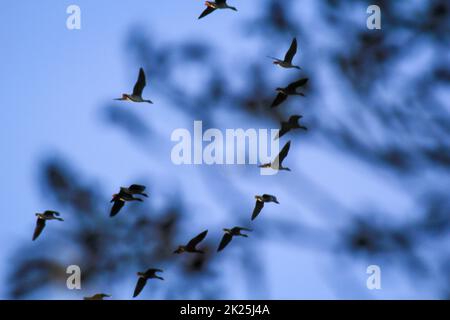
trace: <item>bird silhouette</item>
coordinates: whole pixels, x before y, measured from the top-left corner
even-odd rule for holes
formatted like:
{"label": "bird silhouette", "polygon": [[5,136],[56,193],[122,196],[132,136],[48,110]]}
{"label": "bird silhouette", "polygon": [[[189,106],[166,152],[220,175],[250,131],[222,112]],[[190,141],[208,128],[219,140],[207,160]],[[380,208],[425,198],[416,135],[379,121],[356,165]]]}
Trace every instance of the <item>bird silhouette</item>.
{"label": "bird silhouette", "polygon": [[233,237],[238,236],[244,237],[248,237],[248,235],[240,233],[242,232],[240,231],[246,231],[251,232],[252,230],[247,228],[239,227],[234,227],[231,229],[223,229],[224,233],[225,232],[220,243],[217,251],[219,252],[223,250],[231,241]]}
{"label": "bird silhouette", "polygon": [[289,152],[291,141],[288,141],[280,152],[274,160],[270,163],[263,164],[258,167],[263,168],[271,168],[274,170],[280,170],[291,171],[290,168],[285,167],[284,168],[282,163],[288,154]]}
{"label": "bird silhouette", "polygon": [[[110,213],[110,217],[112,217],[116,216],[123,207],[125,204],[125,202],[129,202],[136,201],[142,202],[143,200],[139,198],[135,197],[133,197],[133,194],[129,193],[129,189],[127,188],[121,187],[119,193],[115,194],[113,194],[112,198],[111,203],[114,203],[111,209]],[[136,194],[143,194],[141,193],[133,193]]]}
{"label": "bird silhouette", "polygon": [[275,89],[278,93],[271,106],[273,108],[278,106],[284,102],[288,97],[289,96],[296,95],[301,96],[305,96],[302,92],[297,92],[297,88],[304,86],[305,86],[308,81],[308,78],[303,78],[299,80],[288,85],[287,87],[283,88],[280,87]]}
{"label": "bird silhouette", "polygon": [[199,17],[198,19],[200,19],[210,14],[216,10],[217,9],[230,9],[235,11],[239,11],[236,8],[228,5],[226,0],[217,0],[215,1],[206,1],[205,4],[207,7],[202,13]]}
{"label": "bird silhouette", "polygon": [[188,245],[180,245],[174,252],[174,254],[180,254],[185,252],[194,253],[204,253],[203,251],[199,250],[196,248],[199,243],[205,238],[208,232],[208,230],[206,230],[201,233],[192,239],[186,244]]}
{"label": "bird silhouette", "polygon": [[136,284],[135,289],[133,294],[133,298],[137,297],[141,292],[145,286],[147,282],[148,279],[156,279],[163,280],[165,279],[161,277],[156,274],[158,272],[164,272],[162,271],[164,270],[151,268],[144,272],[137,272],[138,280]]}
{"label": "bird silhouette", "polygon": [[262,196],[257,195],[255,196],[256,202],[255,207],[252,214],[251,220],[253,221],[260,213],[264,206],[264,203],[268,203],[272,202],[278,204],[280,204],[279,203],[276,197],[272,195],[267,194],[263,194]]}
{"label": "bird silhouette", "polygon": [[297,52],[297,42],[296,38],[294,38],[288,51],[287,51],[283,60],[273,57],[268,56],[270,57],[269,58],[274,60],[273,63],[274,64],[284,68],[290,68],[301,69],[300,67],[292,64],[292,61]]}
{"label": "bird silhouette", "polygon": [[142,94],[144,89],[146,85],[146,77],[143,68],[140,68],[139,73],[138,79],[134,87],[132,95],[124,93],[121,98],[118,98],[114,100],[125,101],[130,101],[140,103],[144,102],[152,104],[154,103],[150,100],[146,100],[142,98]]}
{"label": "bird silhouette", "polygon": [[55,211],[48,210],[43,213],[36,213],[35,215],[37,216],[37,220],[32,240],[35,241],[39,236],[42,232],[46,225],[46,221],[48,220],[52,220],[65,221],[61,218],[59,218],[60,214],[59,212]]}
{"label": "bird silhouette", "polygon": [[300,115],[292,115],[287,122],[281,122],[281,128],[278,134],[275,138],[276,139],[280,138],[290,131],[294,129],[302,129],[306,131],[309,130],[304,126],[299,124],[299,120],[304,117]]}
{"label": "bird silhouette", "polygon": [[105,298],[110,297],[112,296],[107,294],[101,293],[100,294],[96,294],[90,297],[85,297],[82,299],[87,300],[103,300]]}

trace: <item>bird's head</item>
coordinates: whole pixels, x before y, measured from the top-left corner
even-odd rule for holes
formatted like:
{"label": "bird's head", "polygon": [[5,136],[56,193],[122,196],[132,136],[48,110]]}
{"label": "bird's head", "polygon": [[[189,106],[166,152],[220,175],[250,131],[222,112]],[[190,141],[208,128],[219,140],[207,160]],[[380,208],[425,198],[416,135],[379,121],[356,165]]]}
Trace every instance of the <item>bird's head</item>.
{"label": "bird's head", "polygon": [[278,61],[274,60],[273,63],[274,65],[278,65],[281,63]]}
{"label": "bird's head", "polygon": [[135,274],[139,277],[143,277],[146,275],[142,272],[138,272]]}
{"label": "bird's head", "polygon": [[276,90],[278,92],[283,92],[284,91],[283,88],[279,87],[277,87]]}
{"label": "bird's head", "polygon": [[226,228],[225,228],[222,230],[226,233],[231,233],[231,230]]}

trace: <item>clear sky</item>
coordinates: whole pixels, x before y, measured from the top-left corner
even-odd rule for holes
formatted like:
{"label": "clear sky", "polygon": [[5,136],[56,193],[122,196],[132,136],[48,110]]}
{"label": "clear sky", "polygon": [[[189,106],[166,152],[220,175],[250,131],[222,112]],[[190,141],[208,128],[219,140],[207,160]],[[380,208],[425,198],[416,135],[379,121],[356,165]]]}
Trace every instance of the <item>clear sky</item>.
{"label": "clear sky", "polygon": [[[148,157],[117,132],[105,125],[100,115],[101,108],[122,93],[130,90],[139,68],[126,51],[126,38],[133,27],[152,38],[155,43],[169,43],[187,39],[205,39],[214,43],[229,57],[224,66],[237,59],[241,50],[259,53],[238,29],[243,20],[255,15],[252,5],[255,1],[230,1],[239,7],[239,12],[213,15],[200,23],[196,18],[204,7],[202,1],[188,0],[161,1],[53,0],[31,1],[5,1],[0,12],[0,84],[2,120],[0,131],[2,155],[0,159],[2,201],[0,205],[2,220],[0,227],[0,297],[6,297],[5,284],[11,254],[20,242],[30,240],[35,221],[34,213],[43,211],[53,205],[38,188],[38,166],[43,159],[53,154],[70,160],[87,175],[101,182],[101,187],[109,192],[116,186],[141,174],[142,169],[130,169],[125,173],[126,177],[111,173],[122,172],[123,159],[115,157],[115,150],[120,149],[136,167],[148,167],[153,176],[161,177],[161,190],[170,190],[171,184],[164,180],[165,174],[153,169]],[[335,260],[331,254],[279,243],[260,244],[265,253],[270,296],[265,298],[354,298],[433,297],[410,289],[410,285],[398,271],[386,272],[385,289],[378,292],[366,290],[366,264],[358,260],[351,264],[353,278],[348,277],[348,270],[341,273],[341,261]],[[311,144],[305,144],[301,150],[293,151],[292,156],[303,159],[291,166],[304,177],[335,197],[340,204],[348,208],[357,208],[362,204],[374,202],[379,208],[390,209],[393,202],[400,212],[412,206],[410,198],[394,184],[386,185],[383,176],[370,171],[365,165],[331,148],[327,150]],[[203,187],[196,179],[199,168],[172,168],[170,161],[170,131],[180,123],[192,124],[191,118],[178,114],[151,85],[152,78],[149,74],[149,86],[145,93],[158,103],[145,109],[137,109],[137,114],[149,121],[167,121],[174,118],[174,124],[161,129],[162,142],[160,153],[154,161],[165,161],[165,168],[172,170],[185,170],[187,176],[177,181],[182,192],[201,192]],[[81,7],[82,30],[69,31],[66,27],[66,9],[71,3]],[[250,193],[263,191],[256,180],[236,182],[238,189]],[[316,203],[302,205],[301,210],[313,224],[315,211],[321,206]],[[282,184],[295,185],[295,178],[282,176],[279,184],[273,184],[271,188],[274,193],[284,190]],[[309,191],[300,186],[283,198],[295,201],[297,194],[307,195]],[[188,203],[193,209],[221,210],[208,201],[204,204]],[[229,298],[249,298],[244,289],[238,286]],[[237,177],[244,171],[230,173],[230,169],[219,169],[221,174]],[[246,120],[243,116],[235,122],[242,125]],[[220,213],[214,218],[220,221],[224,217]],[[326,77],[327,69],[321,72]],[[306,19],[305,13],[298,14]]]}

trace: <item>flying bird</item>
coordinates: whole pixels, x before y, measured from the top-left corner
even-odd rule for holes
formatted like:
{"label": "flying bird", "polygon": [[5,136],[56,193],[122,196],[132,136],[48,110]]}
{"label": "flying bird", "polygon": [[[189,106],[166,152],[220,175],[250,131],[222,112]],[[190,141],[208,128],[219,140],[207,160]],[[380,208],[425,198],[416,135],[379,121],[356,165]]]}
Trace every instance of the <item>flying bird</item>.
{"label": "flying bird", "polygon": [[96,294],[90,297],[84,297],[84,300],[103,300],[104,298],[111,297],[111,295],[105,294],[103,293],[99,293],[101,294]]}
{"label": "flying bird", "polygon": [[297,92],[297,88],[304,86],[308,82],[308,78],[303,78],[299,80],[288,85],[287,87],[283,88],[275,88],[278,93],[277,97],[276,97],[271,106],[273,108],[278,106],[284,102],[288,97],[292,95],[305,96],[302,92]]}
{"label": "flying bird", "polygon": [[194,238],[189,241],[187,245],[183,246],[184,245],[180,245],[174,252],[174,254],[180,254],[185,252],[194,253],[204,253],[203,251],[199,250],[196,248],[199,243],[205,238],[209,230],[205,230]]}
{"label": "flying bird", "polygon": [[272,195],[266,194],[261,195],[263,196],[256,195],[255,197],[256,201],[255,208],[254,208],[251,220],[253,220],[259,215],[261,211],[264,206],[264,203],[268,203],[272,202],[278,204],[280,204],[279,203],[276,197]]}
{"label": "flying bird", "polygon": [[137,272],[137,276],[139,277],[134,291],[133,298],[137,297],[146,285],[148,279],[156,279],[163,280],[165,279],[161,277],[156,274],[158,272],[164,272],[162,271],[164,270],[151,268],[144,272]]}
{"label": "flying bird", "polygon": [[271,168],[274,170],[279,170],[292,171],[288,168],[283,166],[282,164],[289,152],[291,141],[288,141],[272,163],[268,163],[260,165],[259,167],[262,168]]}
{"label": "flying bird", "polygon": [[39,236],[45,227],[47,219],[48,220],[52,220],[65,221],[61,218],[59,218],[60,214],[60,212],[47,210],[43,213],[38,213],[34,214],[37,216],[37,221],[32,240],[36,240]]}
{"label": "flying bird", "polygon": [[199,17],[198,19],[200,19],[208,15],[213,12],[217,9],[230,9],[235,11],[239,11],[236,8],[228,5],[226,0],[217,0],[215,1],[206,1],[205,4],[207,7],[202,13]]}
{"label": "flying bird", "polygon": [[301,69],[300,67],[292,64],[292,61],[297,52],[297,42],[296,38],[294,38],[289,49],[285,55],[284,60],[268,56],[270,57],[267,58],[274,59],[273,64],[278,65],[281,67],[286,68],[292,68]]}
{"label": "flying bird", "polygon": [[125,202],[129,202],[136,201],[142,202],[143,200],[139,198],[135,197],[127,191],[126,192],[127,188],[125,188],[121,187],[120,192],[116,194],[113,194],[112,198],[113,199],[109,202],[114,203],[111,209],[110,213],[110,217],[112,217],[116,216],[125,204]]}
{"label": "flying bird", "polygon": [[281,128],[278,134],[275,138],[275,140],[282,137],[283,136],[290,131],[294,129],[302,129],[306,131],[307,131],[307,127],[304,126],[299,124],[299,120],[303,118],[303,116],[299,115],[292,115],[287,122],[281,122]]}
{"label": "flying bird", "polygon": [[121,98],[114,99],[116,100],[123,101],[130,101],[140,103],[144,102],[152,104],[154,103],[150,100],[146,100],[142,98],[142,94],[144,89],[146,85],[146,77],[143,68],[140,68],[139,73],[138,79],[134,87],[133,92],[130,96],[130,94],[122,94]]}
{"label": "flying bird", "polygon": [[231,229],[223,229],[224,233],[225,232],[217,251],[219,252],[223,250],[231,241],[234,236],[248,237],[248,235],[240,233],[242,232],[240,231],[246,231],[251,232],[252,230],[247,228],[239,227],[235,227]]}

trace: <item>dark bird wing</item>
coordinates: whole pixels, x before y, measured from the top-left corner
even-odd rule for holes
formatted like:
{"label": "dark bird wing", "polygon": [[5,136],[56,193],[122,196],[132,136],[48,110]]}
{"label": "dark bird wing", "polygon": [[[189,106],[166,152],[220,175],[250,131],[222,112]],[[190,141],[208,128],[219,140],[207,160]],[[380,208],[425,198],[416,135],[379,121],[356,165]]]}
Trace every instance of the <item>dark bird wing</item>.
{"label": "dark bird wing", "polygon": [[258,201],[256,201],[255,208],[254,208],[251,220],[253,220],[259,215],[261,211],[264,206],[264,202]]}
{"label": "dark bird wing", "polygon": [[47,222],[43,219],[38,218],[37,221],[33,236],[33,241],[37,239],[45,227],[46,223]]}
{"label": "dark bird wing", "polygon": [[47,210],[42,214],[47,217],[60,216],[60,213],[56,211],[48,210]]}
{"label": "dark bird wing", "polygon": [[226,2],[226,0],[216,0],[215,2],[219,5],[227,3]]}
{"label": "dark bird wing", "polygon": [[298,121],[302,118],[304,117],[300,115],[294,115],[289,118],[289,123],[292,124],[298,124]]}
{"label": "dark bird wing", "polygon": [[207,7],[202,13],[199,17],[198,19],[200,19],[208,15],[216,10],[216,9],[211,7]]}
{"label": "dark bird wing", "polygon": [[294,57],[297,52],[297,42],[296,38],[294,38],[289,49],[286,54],[284,60],[285,62],[292,63],[292,61]]}
{"label": "dark bird wing", "polygon": [[277,138],[281,138],[283,136],[291,130],[291,127],[289,123],[282,122],[281,128],[278,134]]}
{"label": "dark bird wing", "polygon": [[219,252],[223,250],[231,241],[233,237],[233,236],[227,233],[225,233],[221,241],[217,251]]}
{"label": "dark bird wing", "polygon": [[110,217],[113,217],[117,215],[122,208],[124,206],[125,202],[121,200],[115,200],[114,203],[113,207],[111,208]]}
{"label": "dark bird wing", "polygon": [[208,232],[208,230],[206,230],[191,240],[189,242],[187,245],[187,247],[194,248],[205,238]]}
{"label": "dark bird wing", "polygon": [[275,159],[273,163],[274,164],[280,166],[288,154],[290,147],[291,141],[288,141],[278,155]]}
{"label": "dark bird wing", "polygon": [[295,90],[299,87],[306,85],[309,79],[307,78],[303,78],[299,80],[288,85],[287,90]]}
{"label": "dark bird wing", "polygon": [[240,227],[235,227],[232,229],[239,231],[245,231],[252,232],[253,230],[248,228]]}
{"label": "dark bird wing", "polygon": [[143,89],[145,88],[146,84],[146,77],[143,68],[140,68],[138,79],[134,87],[133,91],[133,95],[138,96],[142,96]]}
{"label": "dark bird wing", "polygon": [[149,269],[144,273],[148,276],[154,275],[157,272],[163,272],[163,270],[159,269],[151,268]]}
{"label": "dark bird wing", "polygon": [[134,184],[133,184],[127,189],[130,191],[134,193],[140,193],[145,191],[146,187],[142,185]]}
{"label": "dark bird wing", "polygon": [[277,107],[279,105],[287,99],[287,95],[284,94],[280,92],[277,96],[273,102],[271,106],[271,108]]}
{"label": "dark bird wing", "polygon": [[145,286],[147,282],[147,279],[140,277],[139,277],[134,291],[133,298],[138,296]]}

